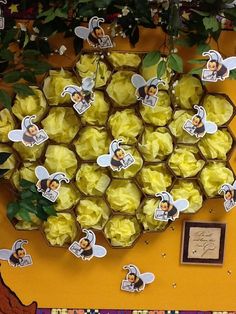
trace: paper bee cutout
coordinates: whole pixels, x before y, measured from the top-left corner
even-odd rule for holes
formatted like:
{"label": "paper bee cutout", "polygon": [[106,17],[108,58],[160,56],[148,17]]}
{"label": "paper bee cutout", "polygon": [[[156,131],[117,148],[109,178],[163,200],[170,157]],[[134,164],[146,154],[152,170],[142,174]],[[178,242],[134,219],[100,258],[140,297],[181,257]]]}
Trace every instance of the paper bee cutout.
{"label": "paper bee cutout", "polygon": [[123,169],[126,169],[136,162],[134,158],[130,153],[126,153],[120,146],[121,141],[123,140],[113,140],[110,145],[109,150],[109,154],[102,155],[97,158],[97,164],[102,167],[109,167],[114,171],[119,171]]}
{"label": "paper bee cutout", "polygon": [[37,190],[43,194],[41,195],[52,202],[55,202],[59,195],[59,190],[61,185],[61,181],[65,181],[67,184],[70,181],[63,172],[57,172],[50,175],[47,170],[47,169],[42,166],[37,166],[35,169],[35,174],[39,181],[36,184]]}
{"label": "paper bee cutout", "polygon": [[90,260],[94,257],[102,258],[103,257],[107,254],[107,250],[102,246],[94,244],[96,243],[96,237],[93,231],[85,229],[81,230],[87,235],[79,240],[79,242],[75,241],[72,244],[69,248],[69,251],[77,257],[82,259],[83,260]]}
{"label": "paper bee cutout", "polygon": [[32,121],[37,117],[34,115],[32,116],[26,116],[22,121],[21,126],[21,130],[13,130],[8,133],[8,137],[11,141],[16,142],[21,142],[26,146],[32,147],[35,145],[39,145],[46,141],[48,139],[48,135],[46,133],[42,128],[40,131],[36,124],[35,125]]}
{"label": "paper bee cutout", "polygon": [[225,59],[223,59],[220,53],[214,50],[210,50],[207,52],[203,52],[202,55],[205,56],[209,57],[209,59],[206,65],[206,69],[203,69],[202,74],[202,80],[205,81],[215,82],[219,80],[222,81],[229,77],[230,71],[234,69],[236,69],[236,57],[229,57]]}
{"label": "paper bee cutout", "polygon": [[189,207],[189,201],[185,199],[181,199],[174,201],[172,196],[167,192],[163,191],[163,192],[156,194],[156,197],[161,197],[161,200],[157,209],[155,210],[154,217],[155,220],[164,221],[169,221],[167,220],[175,221],[179,216],[179,212],[181,212],[185,210]]}
{"label": "paper bee cutout", "polygon": [[233,185],[227,183],[222,185],[221,188],[218,193],[221,194],[223,191],[224,195],[224,199],[225,199],[224,205],[226,212],[229,212],[232,208],[236,206],[236,181],[234,181]]}
{"label": "paper bee cutout", "polygon": [[82,84],[81,86],[71,85],[66,86],[61,94],[63,98],[66,94],[70,94],[71,101],[74,103],[73,108],[80,114],[81,114],[88,110],[90,108],[91,104],[94,100],[94,97],[93,88],[95,84],[94,80],[91,78],[87,77],[82,80]]}
{"label": "paper bee cutout", "polygon": [[27,242],[29,241],[20,239],[16,241],[15,242],[12,247],[11,250],[7,249],[0,249],[0,260],[8,261],[9,264],[14,267],[24,267],[32,265],[32,259],[30,255],[28,255],[23,245],[29,243]]}
{"label": "paper bee cutout", "polygon": [[142,101],[142,104],[152,107],[155,107],[156,104],[158,99],[157,95],[158,91],[158,86],[160,83],[165,84],[165,82],[155,77],[151,79],[146,82],[144,78],[140,75],[138,74],[134,74],[131,79],[132,84],[133,84],[136,89],[136,95],[137,99]]}
{"label": "paper bee cutout", "polygon": [[112,41],[108,35],[105,35],[105,33],[103,29],[100,25],[101,22],[104,22],[104,19],[96,16],[95,16],[90,19],[88,26],[88,28],[81,26],[76,27],[75,30],[75,34],[80,38],[87,40],[88,43],[95,48],[99,48],[104,49],[113,47]]}
{"label": "paper bee cutout", "polygon": [[123,267],[123,269],[128,270],[125,280],[122,280],[121,286],[121,290],[129,292],[140,292],[145,289],[145,285],[153,282],[155,278],[154,274],[149,272],[141,274],[137,266],[131,264]]}
{"label": "paper bee cutout", "polygon": [[206,133],[210,134],[214,134],[217,130],[218,129],[217,125],[213,122],[207,121],[206,118],[206,113],[205,109],[201,106],[194,105],[194,108],[197,109],[197,114],[194,115],[191,120],[188,119],[183,126],[183,129],[192,136],[199,138],[203,137]]}

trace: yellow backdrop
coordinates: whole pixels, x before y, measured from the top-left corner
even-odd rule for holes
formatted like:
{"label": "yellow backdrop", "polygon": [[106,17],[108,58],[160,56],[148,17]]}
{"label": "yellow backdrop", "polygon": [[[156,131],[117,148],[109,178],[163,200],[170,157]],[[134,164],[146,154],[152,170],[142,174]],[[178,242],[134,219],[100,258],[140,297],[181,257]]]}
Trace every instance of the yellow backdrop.
{"label": "yellow backdrop", "polygon": [[[39,307],[59,307],[133,309],[145,309],[226,310],[236,310],[235,286],[236,274],[236,210],[226,214],[223,207],[223,200],[208,200],[198,214],[192,215],[183,215],[168,229],[164,233],[152,234],[144,234],[133,249],[110,249],[104,239],[98,235],[98,241],[108,249],[108,256],[102,260],[96,259],[89,262],[84,262],[77,259],[64,249],[49,248],[38,231],[26,232],[20,232],[15,230],[6,218],[6,204],[12,195],[3,184],[0,188],[1,201],[0,208],[0,248],[9,248],[17,238],[29,239],[27,250],[33,257],[33,266],[22,269],[10,267],[7,262],[2,262],[1,271],[5,282],[13,289],[23,302],[27,304],[34,300],[38,302]],[[225,255],[224,266],[203,266],[181,265],[180,259],[182,224],[183,220],[227,222]],[[120,291],[120,284],[126,272],[121,269],[126,263],[134,263],[143,271],[150,271],[156,274],[156,281],[147,287],[141,294],[131,294]],[[163,40],[163,35],[159,31],[142,30],[141,39],[136,48],[137,51],[150,51],[159,48]],[[58,49],[58,42],[68,47],[67,56],[59,57],[52,57],[51,61],[56,65],[68,66],[75,62],[70,41],[55,36],[53,43]],[[236,33],[226,31],[220,39],[220,51],[227,55],[236,55]],[[225,92],[236,103],[236,82],[228,80],[220,83],[208,84],[208,89],[215,92]],[[121,50],[131,49],[126,40],[120,39],[115,48]],[[185,48],[182,52],[186,60],[193,57],[193,50]],[[231,164],[235,172],[236,166],[236,152],[231,159]],[[236,134],[236,118],[231,124],[231,128]],[[175,289],[172,284],[176,284]],[[165,253],[166,257],[161,256]]]}

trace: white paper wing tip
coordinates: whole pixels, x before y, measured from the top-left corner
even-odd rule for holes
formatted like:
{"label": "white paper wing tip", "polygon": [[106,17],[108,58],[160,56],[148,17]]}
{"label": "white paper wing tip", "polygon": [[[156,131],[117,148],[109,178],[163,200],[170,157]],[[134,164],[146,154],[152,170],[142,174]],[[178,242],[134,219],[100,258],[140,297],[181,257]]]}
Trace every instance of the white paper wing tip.
{"label": "white paper wing tip", "polygon": [[217,132],[218,128],[216,124],[212,122],[207,121],[205,124],[205,129],[206,133],[211,134],[215,134],[213,133]]}
{"label": "white paper wing tip", "polygon": [[36,176],[39,180],[48,179],[50,176],[47,170],[47,169],[42,166],[37,166],[35,169],[35,174]]}
{"label": "white paper wing tip", "polygon": [[236,67],[236,56],[232,56],[234,57],[231,57],[224,59],[222,63],[223,63],[224,67],[225,65],[226,67],[229,71],[235,69]]}
{"label": "white paper wing tip", "polygon": [[132,84],[138,89],[139,88],[146,85],[146,82],[142,76],[138,74],[134,74],[131,79]]}
{"label": "white paper wing tip", "polygon": [[76,36],[78,36],[78,37],[86,40],[86,38],[87,40],[90,32],[88,28],[81,26],[77,26],[79,27],[76,27],[74,31],[75,31]]}
{"label": "white paper wing tip", "polygon": [[103,247],[98,245],[94,245],[93,248],[93,255],[96,257],[100,258],[104,257],[107,253],[107,250]]}
{"label": "white paper wing tip", "polygon": [[9,259],[13,252],[11,250],[5,249],[1,249],[0,252],[0,260],[9,260]]}
{"label": "white paper wing tip", "polygon": [[8,133],[8,137],[11,141],[15,142],[19,142],[22,141],[24,133],[22,130],[13,130]]}
{"label": "white paper wing tip", "polygon": [[107,155],[102,155],[97,158],[97,164],[101,167],[106,167],[110,166],[111,160],[111,159],[110,155],[106,154]]}
{"label": "white paper wing tip", "polygon": [[182,200],[177,200],[174,202],[174,206],[176,207],[179,212],[186,210],[189,206],[189,204],[188,200],[184,199],[180,199]]}
{"label": "white paper wing tip", "polygon": [[88,77],[88,78],[83,79],[82,82],[82,86],[83,90],[91,91],[93,88],[95,84],[95,83],[93,79]]}
{"label": "white paper wing tip", "polygon": [[235,190],[236,188],[236,180],[235,180],[232,185]]}
{"label": "white paper wing tip", "polygon": [[147,273],[149,272],[145,273],[144,273],[139,276],[140,278],[141,279],[142,279],[144,283],[148,284],[153,282],[155,279],[155,275],[152,273]]}

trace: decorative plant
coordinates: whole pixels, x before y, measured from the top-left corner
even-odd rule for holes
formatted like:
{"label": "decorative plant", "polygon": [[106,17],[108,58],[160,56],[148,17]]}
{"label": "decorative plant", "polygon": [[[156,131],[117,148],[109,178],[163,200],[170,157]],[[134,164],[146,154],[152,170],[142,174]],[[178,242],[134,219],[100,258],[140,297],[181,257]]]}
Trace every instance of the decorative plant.
{"label": "decorative plant", "polygon": [[[0,165],[3,165],[11,155],[10,153],[2,152],[0,154]],[[4,174],[10,169],[0,169],[0,180],[4,175]]]}

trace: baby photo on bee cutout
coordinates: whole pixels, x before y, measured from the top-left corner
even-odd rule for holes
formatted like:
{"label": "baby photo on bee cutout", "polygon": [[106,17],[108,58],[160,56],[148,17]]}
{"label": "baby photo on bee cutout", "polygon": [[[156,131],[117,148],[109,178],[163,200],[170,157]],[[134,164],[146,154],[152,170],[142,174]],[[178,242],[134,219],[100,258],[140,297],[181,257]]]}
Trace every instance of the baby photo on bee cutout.
{"label": "baby photo on bee cutout", "polygon": [[78,258],[80,258],[83,260],[90,260],[94,257],[101,258],[107,255],[107,250],[102,246],[96,244],[96,236],[93,231],[85,229],[81,230],[86,234],[85,237],[82,238],[78,241],[80,242],[74,241],[69,248],[69,251],[73,254]]}
{"label": "baby photo on bee cutout", "polygon": [[151,283],[155,280],[155,276],[154,274],[149,272],[143,273],[140,272],[137,266],[133,265],[134,264],[130,264],[123,267],[123,269],[128,270],[128,272],[124,280],[122,280],[121,286],[121,290],[129,292],[140,292],[144,290],[146,285]]}
{"label": "baby photo on bee cutout", "polygon": [[67,183],[71,182],[70,181],[63,172],[57,172],[50,175],[47,170],[47,169],[42,166],[37,166],[35,169],[35,174],[38,180],[37,184],[36,182],[37,191],[43,194],[41,195],[52,202],[55,202],[59,195],[59,190],[61,186],[61,182],[64,181]]}
{"label": "baby photo on bee cutout", "polygon": [[230,57],[223,59],[221,55],[218,51],[212,50],[208,50],[210,51],[204,52],[201,54],[204,56],[210,57],[209,58],[208,62],[207,60],[206,68],[202,70],[202,80],[205,81],[211,82],[224,81],[227,77],[228,79],[231,70],[236,69],[236,56]]}
{"label": "baby photo on bee cutout", "polygon": [[158,85],[161,84],[165,84],[165,82],[155,77],[151,79],[146,82],[144,78],[140,75],[138,74],[134,74],[131,79],[131,81],[133,85],[136,89],[136,94],[137,100],[143,101],[142,102],[142,104],[153,108],[155,107],[158,100],[158,95],[157,97],[158,91]]}
{"label": "baby photo on bee cutout", "polygon": [[126,151],[119,145],[122,143],[122,140],[113,140],[110,145],[109,150],[109,154],[105,154],[98,157],[97,160],[97,164],[102,167],[109,167],[114,171],[121,171],[122,169],[126,169],[136,162],[135,161],[134,157],[129,153],[124,152]]}
{"label": "baby photo on bee cutout", "polygon": [[44,142],[49,138],[45,131],[43,129],[39,129],[37,125],[32,122],[32,120],[36,119],[36,118],[35,114],[31,116],[27,116],[22,120],[21,125],[21,130],[13,130],[8,133],[8,137],[11,141],[16,142],[22,142],[25,146],[32,147],[35,145],[40,145]]}
{"label": "baby photo on bee cutout", "polygon": [[28,244],[28,241],[26,240],[19,239],[14,242],[11,249],[0,249],[0,260],[7,261],[8,261],[9,265],[13,267],[25,267],[30,266],[33,264],[31,256],[28,254],[23,246],[26,244]]}
{"label": "baby photo on bee cutout", "polygon": [[194,107],[197,111],[197,113],[193,116],[191,120],[190,119],[186,120],[185,124],[183,125],[183,129],[189,134],[196,137],[197,138],[202,138],[206,133],[209,134],[214,134],[218,129],[217,125],[213,122],[207,121],[206,118],[206,112],[204,108],[202,106],[194,105]]}
{"label": "baby photo on bee cutout", "polygon": [[179,218],[179,213],[185,210],[189,207],[189,203],[188,200],[184,199],[180,199],[175,201],[174,200],[170,193],[169,193],[165,191],[156,194],[156,197],[160,197],[162,199],[161,200],[157,208],[154,213],[154,218],[155,220],[164,221],[168,222],[169,220],[174,221],[178,218]]}
{"label": "baby photo on bee cutout", "polygon": [[82,84],[81,86],[71,85],[65,86],[63,91],[62,91],[61,95],[63,98],[66,94],[70,94],[71,101],[75,104],[73,106],[77,113],[81,115],[89,109],[91,105],[94,101],[94,94],[93,89],[95,85],[94,79],[92,78],[87,77],[82,80]]}
{"label": "baby photo on bee cutout", "polygon": [[89,20],[88,27],[79,26],[75,28],[75,34],[80,38],[87,41],[89,45],[95,48],[105,49],[114,47],[113,46],[113,44],[111,40],[110,36],[106,35],[103,29],[100,25],[101,22],[102,24],[105,20],[96,16],[94,16]]}
{"label": "baby photo on bee cutout", "polygon": [[236,179],[233,184],[234,185],[232,185],[228,183],[223,184],[220,189],[218,193],[221,194],[223,191],[224,195],[224,200],[225,198],[224,205],[225,211],[228,212],[233,208],[236,207]]}

